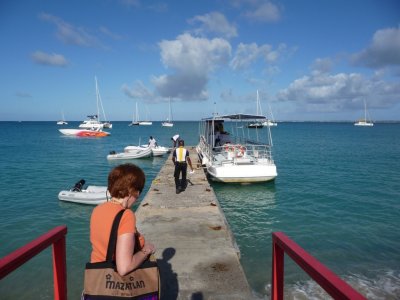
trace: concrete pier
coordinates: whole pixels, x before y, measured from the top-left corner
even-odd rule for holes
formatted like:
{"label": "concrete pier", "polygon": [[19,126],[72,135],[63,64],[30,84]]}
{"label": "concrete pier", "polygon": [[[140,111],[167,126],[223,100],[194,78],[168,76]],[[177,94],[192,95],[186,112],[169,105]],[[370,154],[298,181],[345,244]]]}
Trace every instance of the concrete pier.
{"label": "concrete pier", "polygon": [[138,229],[144,234],[147,239],[156,245],[157,249],[156,254],[161,270],[161,299],[252,299],[252,293],[239,260],[239,252],[233,236],[212,188],[207,181],[205,174],[201,168],[196,168],[198,161],[196,150],[192,147],[186,147],[189,151],[195,173],[190,175],[188,167],[188,178],[190,182],[184,192],[176,194],[173,174],[174,168],[170,155],[162,169],[152,183],[150,189],[138,208],[136,212]]}

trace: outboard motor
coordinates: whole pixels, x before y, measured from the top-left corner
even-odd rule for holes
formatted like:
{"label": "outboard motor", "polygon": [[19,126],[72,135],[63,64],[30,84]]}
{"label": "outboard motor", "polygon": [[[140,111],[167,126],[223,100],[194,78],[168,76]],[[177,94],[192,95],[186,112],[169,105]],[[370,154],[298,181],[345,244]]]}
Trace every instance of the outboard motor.
{"label": "outboard motor", "polygon": [[116,151],[110,151],[109,154],[112,155],[116,154]]}
{"label": "outboard motor", "polygon": [[72,191],[77,192],[81,192],[83,187],[85,183],[85,181],[86,180],[82,179],[76,183],[72,189]]}

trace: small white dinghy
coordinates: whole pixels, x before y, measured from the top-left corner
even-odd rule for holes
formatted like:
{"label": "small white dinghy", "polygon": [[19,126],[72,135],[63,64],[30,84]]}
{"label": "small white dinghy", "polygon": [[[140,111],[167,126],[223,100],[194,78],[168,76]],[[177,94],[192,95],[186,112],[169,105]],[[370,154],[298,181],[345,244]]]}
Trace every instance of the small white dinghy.
{"label": "small white dinghy", "polygon": [[[162,156],[170,151],[169,148],[161,146],[156,146],[151,148],[152,156]],[[137,152],[139,150],[144,149],[148,147],[147,145],[143,145],[139,146],[126,146],[124,149],[125,152],[129,152],[129,153],[133,152]]]}
{"label": "small white dinghy", "polygon": [[152,148],[152,155],[155,156],[162,156],[170,151],[169,148],[161,146],[157,146]]}
{"label": "small white dinghy", "polygon": [[59,200],[83,204],[96,205],[100,204],[107,201],[107,197],[111,198],[106,186],[93,186],[89,185],[85,190],[83,187],[86,180],[82,179],[78,182],[77,182],[73,188],[69,190],[65,190],[61,191],[58,195]]}
{"label": "small white dinghy", "polygon": [[152,154],[152,149],[149,147],[132,146],[132,147],[136,147],[136,149],[131,149],[130,151],[126,151],[121,153],[115,153],[115,151],[111,151],[109,155],[107,155],[107,159],[110,160],[126,160],[131,159],[146,158],[151,156]]}

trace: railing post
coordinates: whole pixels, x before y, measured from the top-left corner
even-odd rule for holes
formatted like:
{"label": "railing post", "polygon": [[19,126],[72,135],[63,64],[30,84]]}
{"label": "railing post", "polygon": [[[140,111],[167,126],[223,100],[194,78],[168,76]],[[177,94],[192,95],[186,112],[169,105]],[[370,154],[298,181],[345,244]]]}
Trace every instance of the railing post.
{"label": "railing post", "polygon": [[66,261],[66,240],[67,228],[65,225],[56,227],[41,236],[0,259],[0,280],[40,253],[47,248],[53,245],[52,249],[54,289],[54,299],[59,300],[67,300],[67,284]]}
{"label": "railing post", "polygon": [[272,232],[273,248],[273,266],[271,294],[271,298],[274,300],[283,299],[283,295],[284,277],[283,273],[284,269],[284,252],[328,293],[333,299],[354,300],[365,300],[366,298],[339,277],[288,237],[282,232]]}
{"label": "railing post", "polygon": [[67,300],[67,281],[66,258],[66,246],[65,235],[63,237],[53,244],[53,268],[54,290],[54,300]]}
{"label": "railing post", "polygon": [[273,259],[272,273],[273,271],[272,278],[272,282],[271,299],[274,300],[282,300],[283,298],[284,292],[283,294],[284,286],[284,252],[283,250],[276,242],[274,234],[272,238],[273,242],[273,247],[272,251]]}

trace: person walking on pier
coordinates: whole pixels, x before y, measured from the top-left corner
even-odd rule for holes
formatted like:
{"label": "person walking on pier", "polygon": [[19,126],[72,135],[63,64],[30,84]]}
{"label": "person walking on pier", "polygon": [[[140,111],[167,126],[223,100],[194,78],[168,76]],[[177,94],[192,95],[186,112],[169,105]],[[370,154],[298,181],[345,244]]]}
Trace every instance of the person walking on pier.
{"label": "person walking on pier", "polygon": [[122,210],[125,210],[122,216],[118,229],[115,257],[117,272],[122,276],[130,272],[140,266],[147,258],[151,254],[155,252],[155,246],[145,240],[143,236],[136,230],[136,218],[134,212],[130,209],[142,192],[145,182],[145,174],[140,168],[133,164],[127,163],[116,167],[108,174],[108,190],[111,196],[110,200],[95,207],[92,213],[90,223],[90,240],[92,245],[92,249],[90,262],[93,263],[105,261],[106,257],[110,233],[115,216]]}
{"label": "person walking on pier", "polygon": [[[172,156],[172,160],[175,166],[174,174],[176,189],[176,193],[178,194],[186,189],[187,183],[187,164],[189,164],[192,173],[193,172],[194,172],[191,161],[189,156],[189,152],[188,150],[184,148],[184,140],[179,140],[179,144],[178,142],[179,147],[175,149]],[[182,174],[181,179],[180,181],[180,174]]]}

